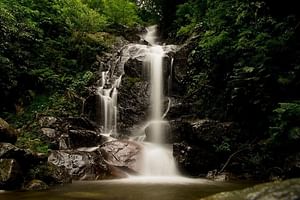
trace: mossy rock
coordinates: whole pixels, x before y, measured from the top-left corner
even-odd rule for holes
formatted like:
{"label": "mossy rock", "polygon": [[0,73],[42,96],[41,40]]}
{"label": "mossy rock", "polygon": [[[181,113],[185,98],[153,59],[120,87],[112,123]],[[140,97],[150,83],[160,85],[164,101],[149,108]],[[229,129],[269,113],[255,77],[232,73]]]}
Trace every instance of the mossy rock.
{"label": "mossy rock", "polygon": [[31,180],[28,184],[27,183],[24,189],[27,190],[31,191],[34,190],[34,191],[41,190],[47,190],[49,187],[46,183],[40,180],[34,179],[35,180]]}
{"label": "mossy rock", "polygon": [[19,165],[16,160],[12,159],[0,159],[0,190],[13,190],[21,188],[24,179],[23,178],[21,169]]}
{"label": "mossy rock", "polygon": [[253,187],[248,188],[241,190],[234,191],[228,192],[224,192],[211,196],[200,199],[203,200],[277,200],[286,199],[291,200],[295,200],[300,199],[300,178],[296,179],[291,179],[279,182],[275,182],[260,184]]}
{"label": "mossy rock", "polygon": [[6,121],[1,118],[0,119],[0,142],[6,142],[10,143],[15,144],[15,143],[17,140],[17,131],[9,125]]}

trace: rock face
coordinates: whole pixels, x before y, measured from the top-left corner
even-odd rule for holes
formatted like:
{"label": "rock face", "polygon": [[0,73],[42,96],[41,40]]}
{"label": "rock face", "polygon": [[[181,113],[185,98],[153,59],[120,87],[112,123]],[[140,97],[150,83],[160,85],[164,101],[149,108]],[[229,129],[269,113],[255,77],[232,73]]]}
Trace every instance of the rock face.
{"label": "rock face", "polygon": [[11,127],[6,121],[1,118],[0,119],[0,142],[6,142],[14,144],[16,142],[17,138],[17,134],[16,130]]}
{"label": "rock face", "polygon": [[78,150],[66,150],[52,151],[48,159],[48,162],[57,167],[62,167],[67,170],[68,174],[72,176],[74,180],[94,180],[114,178],[122,178],[127,177],[127,173],[137,174],[139,170],[139,163],[138,163],[141,150],[140,146],[134,142],[126,141],[114,140],[116,141],[107,142],[99,147],[87,148],[82,148]]}
{"label": "rock face", "polygon": [[73,149],[81,147],[88,147],[95,146],[99,145],[105,141],[100,135],[101,130],[99,128],[95,123],[88,119],[84,117],[79,117],[57,118],[46,116],[44,116],[39,119],[39,122],[41,127],[41,133],[43,136],[45,141],[50,144],[49,148],[54,150],[63,149],[69,149],[69,148]]}
{"label": "rock face", "polygon": [[127,141],[118,140],[109,142],[103,144],[100,149],[102,153],[107,164],[111,166],[119,168],[127,172],[132,173],[138,173],[140,170],[140,165],[139,161],[141,160],[141,149],[142,147],[138,144],[132,141]]}
{"label": "rock face", "polygon": [[66,169],[69,174],[75,180],[94,180],[103,179],[109,176],[109,169],[106,163],[105,163],[101,154],[99,151],[87,152],[75,150],[60,150],[58,151],[52,151],[48,159],[48,162],[58,167],[62,167]]}
{"label": "rock face", "polygon": [[0,190],[11,190],[20,188],[22,185],[24,180],[22,172],[20,167],[16,160],[12,159],[0,159]]}
{"label": "rock face", "polygon": [[174,156],[178,164],[179,169],[184,173],[195,176],[200,176],[204,175],[211,170],[220,168],[220,164],[225,162],[229,155],[231,154],[227,153],[228,148],[236,148],[229,145],[232,144],[227,144],[226,139],[229,138],[233,139],[231,135],[234,135],[235,129],[234,124],[227,122],[217,122],[219,121],[204,119],[206,120],[175,120],[170,122],[172,130],[172,141],[175,142],[173,146],[173,150]]}
{"label": "rock face", "polygon": [[285,181],[261,184],[248,188],[241,190],[228,192],[224,192],[208,197],[202,198],[202,200],[274,200],[278,199],[295,200],[300,199],[300,179],[291,179]]}
{"label": "rock face", "polygon": [[130,134],[133,126],[137,124],[141,124],[143,122],[147,119],[146,117],[148,113],[148,109],[150,104],[149,100],[150,96],[149,89],[149,83],[140,78],[135,78],[124,75],[119,91],[119,117],[118,130],[121,130],[125,134]]}

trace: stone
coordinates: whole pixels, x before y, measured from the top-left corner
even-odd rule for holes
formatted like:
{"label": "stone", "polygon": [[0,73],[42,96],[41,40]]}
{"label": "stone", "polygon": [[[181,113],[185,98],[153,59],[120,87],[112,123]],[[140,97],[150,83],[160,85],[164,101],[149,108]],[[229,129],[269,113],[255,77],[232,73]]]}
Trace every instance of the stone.
{"label": "stone", "polygon": [[96,180],[103,179],[111,177],[108,165],[104,161],[100,151],[94,151],[90,152],[74,150],[59,150],[57,151],[51,151],[51,152],[48,158],[48,162],[53,165],[59,167],[65,168],[70,176],[75,180]]}
{"label": "stone", "polygon": [[44,172],[37,177],[42,180],[49,185],[60,184],[67,184],[72,182],[72,177],[69,173],[67,169],[63,166],[58,166],[54,164],[48,162],[46,165],[46,170],[41,170]]}
{"label": "stone", "polygon": [[22,186],[23,182],[23,178],[21,169],[19,165],[15,159],[0,159],[0,190],[14,190],[18,189]]}
{"label": "stone", "polygon": [[14,144],[17,140],[17,131],[9,125],[6,121],[1,118],[0,119],[0,142],[6,142]]}
{"label": "stone", "polygon": [[299,178],[297,179],[291,179],[283,181],[279,181],[261,184],[241,190],[226,192],[219,193],[208,197],[201,198],[201,200],[278,200],[276,199],[296,200],[300,199],[300,180]]}
{"label": "stone", "polygon": [[113,141],[107,142],[100,146],[100,150],[102,153],[106,162],[107,163],[111,166],[115,167],[120,168],[130,173],[134,174],[140,172],[140,164],[141,163],[137,162],[141,160],[141,151],[142,147],[137,143],[132,141],[118,140]]}
{"label": "stone", "polygon": [[49,189],[49,186],[44,182],[40,180],[34,179],[35,180],[31,180],[29,183],[28,182],[24,188],[24,190],[32,191],[45,190]]}

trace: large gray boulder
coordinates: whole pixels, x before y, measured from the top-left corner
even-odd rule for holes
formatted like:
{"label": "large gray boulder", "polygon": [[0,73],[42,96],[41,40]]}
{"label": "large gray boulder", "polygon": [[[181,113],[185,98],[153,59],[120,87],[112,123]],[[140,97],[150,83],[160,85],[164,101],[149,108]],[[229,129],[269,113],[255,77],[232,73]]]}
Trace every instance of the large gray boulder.
{"label": "large gray boulder", "polygon": [[142,149],[141,145],[135,142],[131,141],[116,140],[114,141],[108,142],[101,145],[100,149],[102,153],[107,164],[113,167],[121,169],[124,171],[131,173],[139,173],[140,169],[140,165],[139,161],[141,160],[141,149]]}
{"label": "large gray boulder", "polygon": [[48,162],[53,165],[58,167],[65,168],[71,177],[75,180],[96,180],[103,179],[107,178],[111,176],[108,165],[105,163],[101,154],[99,151],[92,151],[92,152],[73,150],[61,150],[57,151],[52,151],[48,158]]}

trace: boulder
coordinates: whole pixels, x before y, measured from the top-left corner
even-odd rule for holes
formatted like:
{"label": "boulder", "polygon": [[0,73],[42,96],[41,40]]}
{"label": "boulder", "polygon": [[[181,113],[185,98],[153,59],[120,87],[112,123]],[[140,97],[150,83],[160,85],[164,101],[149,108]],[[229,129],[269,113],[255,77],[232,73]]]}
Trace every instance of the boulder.
{"label": "boulder", "polygon": [[101,156],[101,152],[96,150],[91,152],[74,150],[61,150],[57,151],[52,151],[48,158],[48,162],[53,165],[58,167],[62,167],[66,169],[69,174],[75,180],[94,180],[103,179],[111,177],[111,174],[108,166],[105,162],[102,155]]}
{"label": "boulder", "polygon": [[29,183],[28,182],[24,188],[24,190],[32,191],[43,190],[49,189],[49,186],[44,182],[40,180],[34,179],[35,180],[31,180]]}
{"label": "boulder", "polygon": [[[237,148],[234,143],[236,135],[236,128],[233,123],[229,122],[221,122],[213,120],[207,119],[194,119],[190,120],[186,119],[179,119],[170,122],[172,130],[172,138],[175,143],[173,146],[174,155],[179,167],[183,172],[187,172],[191,175],[202,175],[207,174],[208,171],[215,169],[220,169],[222,164],[224,164],[230,155],[232,150]],[[227,139],[230,138],[230,141]]]}
{"label": "boulder", "polygon": [[24,178],[23,180],[23,178],[21,169],[18,163],[15,159],[0,159],[0,190],[13,190],[18,189],[22,186]]}
{"label": "boulder", "polygon": [[14,144],[17,140],[17,131],[9,125],[6,121],[1,118],[0,119],[0,142],[6,142]]}
{"label": "boulder", "polygon": [[57,166],[53,164],[46,161],[40,164],[32,166],[29,171],[25,174],[26,180],[33,180],[37,179],[42,181],[49,185],[63,184],[67,184],[72,182],[72,178],[65,167],[63,166]]}
{"label": "boulder", "polygon": [[292,179],[279,182],[275,182],[260,184],[253,187],[248,188],[241,190],[226,192],[224,192],[207,197],[201,198],[201,200],[275,200],[279,199],[294,200],[300,199],[300,180],[299,178],[297,179]]}
{"label": "boulder", "polygon": [[138,143],[131,141],[116,140],[114,141],[107,142],[100,146],[100,150],[102,153],[107,164],[111,166],[119,168],[127,172],[132,173],[138,173],[140,170],[140,164],[141,163],[137,162],[141,160],[141,150],[142,148]]}

